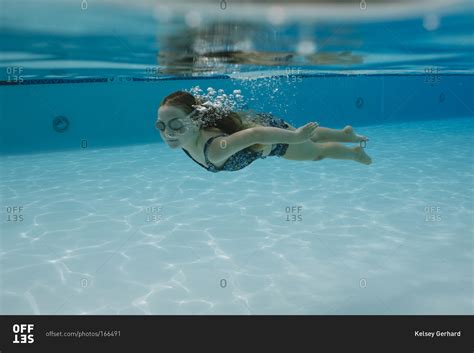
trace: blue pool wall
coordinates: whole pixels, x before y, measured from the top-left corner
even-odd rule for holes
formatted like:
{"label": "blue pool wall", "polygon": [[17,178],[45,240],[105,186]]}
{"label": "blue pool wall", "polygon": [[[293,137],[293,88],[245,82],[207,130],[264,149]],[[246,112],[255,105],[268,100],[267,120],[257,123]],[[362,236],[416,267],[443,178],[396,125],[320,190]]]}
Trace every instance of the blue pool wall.
{"label": "blue pool wall", "polygon": [[[223,78],[204,79],[200,78],[166,79],[145,81],[130,79],[105,79],[99,82],[54,80],[25,81],[21,84],[9,85],[4,83],[0,88],[2,105],[1,116],[0,154],[5,155],[61,151],[88,148],[98,148],[162,142],[154,127],[157,108],[162,98],[173,91],[187,89],[193,86],[221,88],[228,93],[239,88],[249,103],[249,107],[261,111],[269,111],[297,126],[310,121],[317,121],[322,127],[341,128],[348,124],[355,126],[377,125],[419,120],[432,120],[474,116],[474,81],[471,75],[430,76],[426,75],[390,76],[303,76],[283,77],[278,85],[268,79],[245,81]],[[67,117],[67,130],[60,132],[53,128],[53,120],[58,116]]]}

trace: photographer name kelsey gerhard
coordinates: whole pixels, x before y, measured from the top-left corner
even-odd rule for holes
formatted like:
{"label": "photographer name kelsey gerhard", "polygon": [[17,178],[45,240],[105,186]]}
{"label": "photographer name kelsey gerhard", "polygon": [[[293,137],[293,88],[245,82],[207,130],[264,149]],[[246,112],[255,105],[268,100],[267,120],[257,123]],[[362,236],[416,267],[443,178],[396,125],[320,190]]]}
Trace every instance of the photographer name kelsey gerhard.
{"label": "photographer name kelsey gerhard", "polygon": [[415,330],[414,333],[415,337],[428,337],[432,338],[436,336],[437,337],[460,337],[461,335],[461,331],[454,332],[448,331],[419,331]]}

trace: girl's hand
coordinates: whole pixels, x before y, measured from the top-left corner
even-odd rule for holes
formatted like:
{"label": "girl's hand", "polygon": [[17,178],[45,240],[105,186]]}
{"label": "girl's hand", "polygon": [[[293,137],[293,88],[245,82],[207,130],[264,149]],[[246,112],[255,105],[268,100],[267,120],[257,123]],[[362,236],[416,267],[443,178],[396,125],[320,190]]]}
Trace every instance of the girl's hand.
{"label": "girl's hand", "polygon": [[310,139],[316,131],[316,129],[319,125],[315,122],[310,122],[303,126],[299,128],[298,128],[294,131],[295,135],[295,144],[303,143]]}

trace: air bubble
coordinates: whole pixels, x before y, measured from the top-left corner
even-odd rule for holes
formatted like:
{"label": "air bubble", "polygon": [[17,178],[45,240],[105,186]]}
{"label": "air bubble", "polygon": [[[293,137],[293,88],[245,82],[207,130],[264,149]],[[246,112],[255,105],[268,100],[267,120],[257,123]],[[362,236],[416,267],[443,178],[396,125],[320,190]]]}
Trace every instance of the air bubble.
{"label": "air bubble", "polygon": [[218,89],[217,91],[211,87],[206,88],[206,93],[198,86],[196,86],[191,88],[188,92],[194,96],[198,104],[193,106],[198,112],[197,120],[204,123],[208,126],[212,124],[226,116],[231,112],[237,110],[241,110],[243,105],[242,106],[243,96],[240,94],[241,90],[234,90],[234,92],[239,92],[238,97],[232,94],[227,95],[223,89]]}

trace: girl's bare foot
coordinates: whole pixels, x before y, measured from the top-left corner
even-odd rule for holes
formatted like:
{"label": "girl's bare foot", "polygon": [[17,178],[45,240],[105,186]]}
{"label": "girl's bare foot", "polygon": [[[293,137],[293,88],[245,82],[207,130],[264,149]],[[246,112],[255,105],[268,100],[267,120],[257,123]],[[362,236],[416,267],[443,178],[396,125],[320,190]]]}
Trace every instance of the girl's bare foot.
{"label": "girl's bare foot", "polygon": [[360,163],[368,165],[372,163],[372,159],[367,155],[362,147],[358,146],[353,148],[354,152],[355,152],[355,156],[354,160]]}
{"label": "girl's bare foot", "polygon": [[353,142],[368,141],[369,139],[367,137],[360,135],[355,134],[354,130],[353,130],[352,126],[348,125],[343,129],[343,132],[348,135],[347,140],[348,138],[347,142]]}

